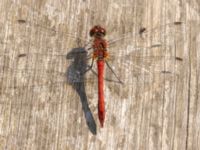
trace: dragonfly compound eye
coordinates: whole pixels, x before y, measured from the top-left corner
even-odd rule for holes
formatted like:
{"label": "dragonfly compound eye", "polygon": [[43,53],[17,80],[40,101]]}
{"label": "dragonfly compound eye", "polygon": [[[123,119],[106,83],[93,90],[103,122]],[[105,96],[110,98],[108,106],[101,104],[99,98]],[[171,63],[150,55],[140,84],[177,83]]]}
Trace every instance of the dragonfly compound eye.
{"label": "dragonfly compound eye", "polygon": [[90,35],[91,37],[95,35],[100,35],[105,36],[106,34],[106,30],[100,26],[98,25],[96,26],[94,26],[90,31]]}
{"label": "dragonfly compound eye", "polygon": [[100,31],[102,35],[103,33],[104,37],[106,34],[106,30],[103,28],[101,28],[101,31]]}
{"label": "dragonfly compound eye", "polygon": [[93,27],[90,31],[90,35],[91,37],[94,36],[95,32],[95,29]]}

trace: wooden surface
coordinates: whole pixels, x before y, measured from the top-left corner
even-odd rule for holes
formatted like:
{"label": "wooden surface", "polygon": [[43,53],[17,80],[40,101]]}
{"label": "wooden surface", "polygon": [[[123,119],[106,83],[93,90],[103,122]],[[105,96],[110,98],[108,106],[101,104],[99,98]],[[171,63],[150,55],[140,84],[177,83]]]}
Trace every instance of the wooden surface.
{"label": "wooden surface", "polygon": [[[163,0],[70,0],[0,0],[0,113],[0,150],[15,150],[54,150],[73,150],[77,149],[102,150],[106,149],[111,150],[121,149],[128,150],[200,150],[200,94],[199,90],[200,82],[200,0],[171,0],[167,1]],[[159,28],[163,30],[144,42],[139,41],[135,42],[134,36],[116,43],[109,51],[117,57],[123,57],[121,61],[116,58],[110,62],[116,69],[122,80],[131,81],[123,85],[112,83],[105,83],[106,117],[104,128],[100,128],[97,113],[97,87],[96,80],[84,83],[62,83],[63,78],[59,77],[68,71],[75,66],[79,63],[83,63],[80,58],[85,56],[79,56],[74,64],[60,55],[68,54],[73,51],[79,50],[90,39],[88,32],[93,25],[100,24],[107,29],[107,39],[115,39],[127,32],[133,33],[143,27],[153,28],[173,21],[180,21],[184,23],[180,27],[168,28],[169,27]],[[131,48],[138,44],[144,46],[155,41],[162,41],[166,47],[153,53],[159,55],[168,55],[180,57],[184,61],[169,61],[162,59],[159,66],[160,61],[152,59],[148,67],[155,63],[160,70],[164,67],[174,73],[167,75],[154,75],[149,78],[141,80],[132,69],[131,65],[123,69],[123,62],[134,62]],[[95,75],[90,72],[86,76],[95,79]],[[28,55],[21,58],[17,55],[26,53]],[[86,40],[76,40],[74,36]],[[41,55],[27,53],[41,53]],[[158,69],[152,66],[151,70]]]}

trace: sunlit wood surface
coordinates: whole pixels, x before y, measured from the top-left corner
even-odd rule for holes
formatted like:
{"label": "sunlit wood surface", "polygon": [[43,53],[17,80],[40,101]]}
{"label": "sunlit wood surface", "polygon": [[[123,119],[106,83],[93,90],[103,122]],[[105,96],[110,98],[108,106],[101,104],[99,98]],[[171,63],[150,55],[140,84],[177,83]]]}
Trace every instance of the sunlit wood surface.
{"label": "sunlit wood surface", "polygon": [[[76,0],[0,0],[0,7],[0,125],[0,150],[100,150],[200,150],[200,79],[200,2],[195,0]],[[104,128],[100,128],[98,119],[97,102],[98,101],[96,76],[90,71],[84,77],[91,79],[83,84],[82,82],[73,84],[65,81],[63,77],[67,76],[65,72],[69,72],[69,68],[77,67],[77,63],[65,58],[65,55],[77,50],[81,50],[90,38],[89,31],[93,26],[98,24],[104,26],[107,31],[106,39],[116,39],[129,32],[130,37],[116,42],[108,50],[111,54],[109,61],[121,79],[126,83],[122,85],[112,82],[105,82],[106,117]],[[154,51],[139,53],[135,55],[146,57],[148,55],[164,56],[150,59],[144,66],[142,60],[136,60],[132,51],[133,47],[145,47],[157,41],[162,44],[162,48],[158,48]],[[156,28],[156,34],[152,33],[144,42],[141,37],[133,36],[141,27]],[[150,75],[137,75],[137,69],[133,69],[133,62],[142,65],[146,68],[150,68]],[[171,22],[182,22],[181,26],[161,26]],[[167,71],[161,75],[153,72],[158,69]],[[170,56],[183,59],[181,60],[166,59]],[[113,77],[107,68],[106,73],[109,77]],[[94,120],[88,115],[92,113]],[[81,60],[82,54],[77,60]]]}

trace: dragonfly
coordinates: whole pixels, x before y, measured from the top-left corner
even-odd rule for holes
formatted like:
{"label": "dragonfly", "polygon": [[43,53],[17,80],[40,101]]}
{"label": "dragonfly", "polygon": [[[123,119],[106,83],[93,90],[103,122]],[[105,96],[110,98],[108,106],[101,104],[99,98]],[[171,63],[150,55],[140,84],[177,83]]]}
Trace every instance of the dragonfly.
{"label": "dragonfly", "polygon": [[[124,86],[132,84],[133,76],[137,78],[141,76],[143,83],[146,77],[152,78],[156,74],[164,74],[175,75],[177,72],[169,71],[162,68],[163,64],[157,62],[154,64],[155,61],[164,61],[168,60],[176,64],[183,61],[183,58],[175,55],[162,55],[156,56],[155,53],[160,51],[162,54],[164,50],[169,50],[174,46],[171,43],[168,45],[163,42],[157,42],[149,44],[149,40],[153,39],[155,35],[161,35],[163,39],[170,39],[171,34],[176,34],[178,33],[173,33],[175,28],[179,28],[184,24],[180,21],[175,22],[166,23],[166,24],[151,28],[146,27],[142,27],[135,32],[129,32],[124,34],[117,38],[110,40],[106,40],[105,37],[107,34],[105,28],[99,25],[94,26],[90,31],[89,34],[92,40],[88,41],[74,35],[63,32],[64,38],[71,38],[79,42],[85,42],[84,48],[74,48],[70,53],[66,54],[61,54],[52,52],[48,53],[33,52],[21,53],[17,54],[16,58],[17,60],[27,58],[30,60],[35,56],[44,58],[44,56],[49,56],[52,60],[56,58],[57,59],[63,58],[68,60],[73,58],[75,62],[71,66],[67,72],[51,71],[46,72],[54,74],[56,72],[56,76],[62,76],[63,80],[61,81],[57,81],[54,83],[66,83],[66,77],[67,79],[67,83],[72,84],[76,84],[75,89],[83,88],[81,83],[84,82],[84,83],[93,82],[94,77],[90,78],[85,78],[85,74],[90,71],[95,75],[92,76],[97,76],[98,90],[98,117],[102,128],[104,126],[106,109],[105,111],[104,85],[104,81],[120,84],[120,86]],[[54,33],[59,35],[59,31],[41,25],[27,20],[20,19],[16,22],[21,25],[35,26],[44,30],[51,31],[53,35]],[[128,41],[136,44],[139,43],[145,43],[147,46],[128,47],[128,53],[121,53],[124,45],[119,42]],[[96,59],[97,65],[97,73],[94,69],[93,63]],[[106,64],[107,68],[112,73],[104,72],[104,64]],[[162,30],[168,28],[171,32],[167,33]],[[110,63],[111,61],[113,65],[120,64],[120,66],[116,66],[112,67]],[[16,69],[17,72],[23,71],[23,69]],[[33,85],[33,89],[36,86],[44,86],[43,84],[41,85]],[[20,86],[10,87],[11,88],[16,89]],[[87,65],[89,60],[91,60],[91,64]],[[30,68],[30,72],[35,69]],[[119,72],[121,72],[121,76],[119,76]],[[122,50],[118,49],[122,47]]]}

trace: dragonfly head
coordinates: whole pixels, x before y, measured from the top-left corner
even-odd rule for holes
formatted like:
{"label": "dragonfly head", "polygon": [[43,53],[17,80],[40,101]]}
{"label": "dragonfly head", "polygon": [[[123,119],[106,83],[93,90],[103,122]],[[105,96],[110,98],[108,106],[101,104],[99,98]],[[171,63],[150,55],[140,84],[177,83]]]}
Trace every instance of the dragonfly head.
{"label": "dragonfly head", "polygon": [[106,34],[106,30],[102,27],[99,25],[97,25],[93,27],[90,31],[90,36],[93,37],[101,38],[105,36]]}

